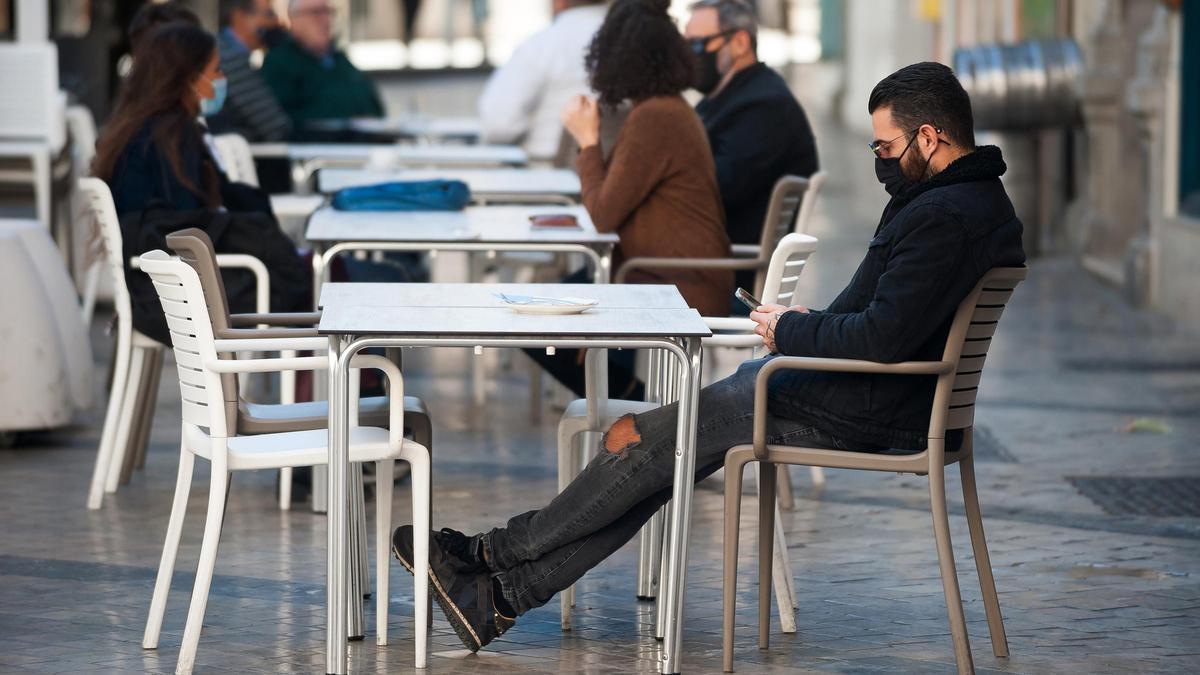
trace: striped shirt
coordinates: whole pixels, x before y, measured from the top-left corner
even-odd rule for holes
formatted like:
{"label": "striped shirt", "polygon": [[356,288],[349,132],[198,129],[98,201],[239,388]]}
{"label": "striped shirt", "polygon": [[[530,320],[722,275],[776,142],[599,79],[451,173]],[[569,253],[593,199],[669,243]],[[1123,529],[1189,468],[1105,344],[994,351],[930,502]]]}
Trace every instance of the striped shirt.
{"label": "striped shirt", "polygon": [[227,98],[220,112],[209,119],[209,124],[215,133],[238,133],[251,142],[285,141],[291,132],[292,124],[258,71],[250,65],[250,52],[229,28],[223,28],[218,35],[218,43],[220,66],[227,80]]}

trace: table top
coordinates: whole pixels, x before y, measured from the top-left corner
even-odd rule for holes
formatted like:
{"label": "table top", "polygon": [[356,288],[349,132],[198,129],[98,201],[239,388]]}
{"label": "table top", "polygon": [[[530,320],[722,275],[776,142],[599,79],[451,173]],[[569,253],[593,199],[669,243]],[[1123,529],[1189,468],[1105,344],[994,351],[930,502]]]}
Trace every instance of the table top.
{"label": "table top", "polygon": [[287,158],[294,161],[330,160],[339,162],[363,164],[374,163],[385,166],[395,164],[475,165],[481,164],[520,165],[528,164],[528,155],[521,147],[509,145],[382,144],[347,143],[262,143],[251,145],[251,152],[257,158]]}
{"label": "table top", "polygon": [[[688,306],[673,285],[505,284],[414,284],[326,283],[321,293],[322,318],[318,329],[321,334],[381,335],[421,337],[448,337],[589,338],[709,337],[711,333],[700,314]],[[579,315],[523,315],[499,303],[496,293],[594,298],[599,304]]]}
{"label": "table top", "polygon": [[[601,234],[596,231],[585,208],[580,206],[538,206],[504,205],[468,207],[462,211],[339,211],[329,206],[318,209],[310,218],[305,237],[310,241],[334,243],[350,241],[371,242],[441,242],[534,243],[616,244],[619,239],[615,233]],[[532,228],[529,217],[536,214],[567,214],[573,214],[580,224],[580,228]]]}
{"label": "table top", "polygon": [[318,190],[324,193],[332,193],[343,188],[402,180],[459,180],[467,184],[474,195],[554,195],[576,197],[581,193],[580,179],[574,172],[564,169],[533,169],[511,168],[473,169],[442,169],[378,170],[330,168],[321,170],[318,175]]}

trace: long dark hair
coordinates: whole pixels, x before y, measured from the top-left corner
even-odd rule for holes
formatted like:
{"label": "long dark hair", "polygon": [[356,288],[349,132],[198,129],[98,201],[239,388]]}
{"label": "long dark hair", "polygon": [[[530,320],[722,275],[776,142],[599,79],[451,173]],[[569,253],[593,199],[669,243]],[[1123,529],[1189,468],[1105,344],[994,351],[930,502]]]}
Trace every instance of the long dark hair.
{"label": "long dark hair", "polygon": [[185,188],[211,207],[219,205],[217,174],[210,162],[206,162],[202,174],[203,185],[197,185],[184,172],[181,148],[189,145],[202,152],[203,142],[196,120],[199,110],[190,93],[217,49],[215,38],[203,29],[183,23],[170,23],[158,27],[145,37],[130,73],[123,86],[113,113],[98,141],[92,174],[107,181],[112,179],[120,156],[141,129],[153,119],[152,139],[158,151],[166,160],[174,176]]}
{"label": "long dark hair", "polygon": [[585,61],[592,89],[597,92],[601,105],[614,107],[626,100],[640,101],[653,96],[676,95],[690,87],[694,79],[695,59],[667,11],[669,4],[668,0],[616,0],[608,12],[605,20],[591,42]]}

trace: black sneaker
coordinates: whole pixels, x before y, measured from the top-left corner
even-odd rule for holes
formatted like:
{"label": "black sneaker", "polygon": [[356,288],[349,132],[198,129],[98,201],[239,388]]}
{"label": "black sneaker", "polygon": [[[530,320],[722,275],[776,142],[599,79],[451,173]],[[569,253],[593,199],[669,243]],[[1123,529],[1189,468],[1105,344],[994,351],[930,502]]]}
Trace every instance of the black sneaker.
{"label": "black sneaker", "polygon": [[[437,532],[431,532],[431,544],[435,542],[446,556],[456,572],[473,574],[478,573],[486,573],[490,571],[482,557],[481,535],[468,536],[458,531],[448,528],[444,528]],[[393,535],[393,550],[397,558],[411,571],[413,564],[413,529],[410,524],[396,528]]]}
{"label": "black sneaker", "polygon": [[[515,618],[506,617],[498,611],[493,601],[491,573],[485,572],[460,572],[457,568],[462,562],[442,549],[438,537],[433,537],[430,542],[429,553],[429,576],[434,598],[465,647],[474,653],[515,625]],[[398,528],[393,538],[393,548],[398,560],[411,572],[415,571],[411,562],[411,526]],[[405,540],[409,548],[409,556],[402,555],[399,543]]]}

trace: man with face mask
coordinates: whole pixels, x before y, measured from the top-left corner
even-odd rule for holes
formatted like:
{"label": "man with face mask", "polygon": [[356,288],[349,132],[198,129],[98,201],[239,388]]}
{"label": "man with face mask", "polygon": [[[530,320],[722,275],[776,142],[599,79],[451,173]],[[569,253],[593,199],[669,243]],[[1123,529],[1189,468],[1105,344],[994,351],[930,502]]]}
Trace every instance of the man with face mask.
{"label": "man with face mask", "polygon": [[[826,310],[776,306],[761,307],[751,315],[767,348],[780,355],[891,362],[940,360],[956,308],[991,267],[1023,265],[1022,227],[999,179],[1006,169],[998,147],[975,147],[970,99],[950,69],[939,63],[920,63],[902,69],[879,82],[869,100],[878,175],[892,196],[864,258],[848,285]],[[621,418],[604,434],[603,451],[546,507],[512,517],[505,526],[472,537],[448,528],[432,534],[429,549],[434,586],[455,630],[472,651],[514,625],[521,613],[545,603],[629,540],[672,494],[677,403],[646,412]],[[936,378],[788,370],[773,375],[768,385],[767,443],[864,452],[919,451],[925,448]],[[768,358],[746,361],[735,374],[702,389],[699,396],[695,459],[697,481],[719,469],[730,447],[752,443],[756,378]],[[394,552],[412,570],[413,531],[406,525],[393,533]],[[949,452],[960,448],[962,434],[950,432],[945,440]]]}
{"label": "man with face mask", "polygon": [[[784,79],[756,58],[757,23],[753,9],[743,0],[702,0],[693,4],[684,33],[699,61],[696,88],[706,96],[695,108],[705,125],[714,156],[730,239],[732,243],[758,244],[774,182],[786,174],[808,177],[818,169],[817,147],[805,112],[791,93]],[[754,272],[740,272],[737,281],[741,287],[752,288]]]}
{"label": "man with face mask", "polygon": [[221,0],[219,8],[221,29],[217,35],[221,68],[227,79],[227,97],[219,113],[207,116],[209,128],[215,133],[238,133],[251,142],[267,142],[284,140],[290,135],[292,123],[259,73],[250,63],[251,52],[266,46],[266,39],[280,29],[269,0]]}

